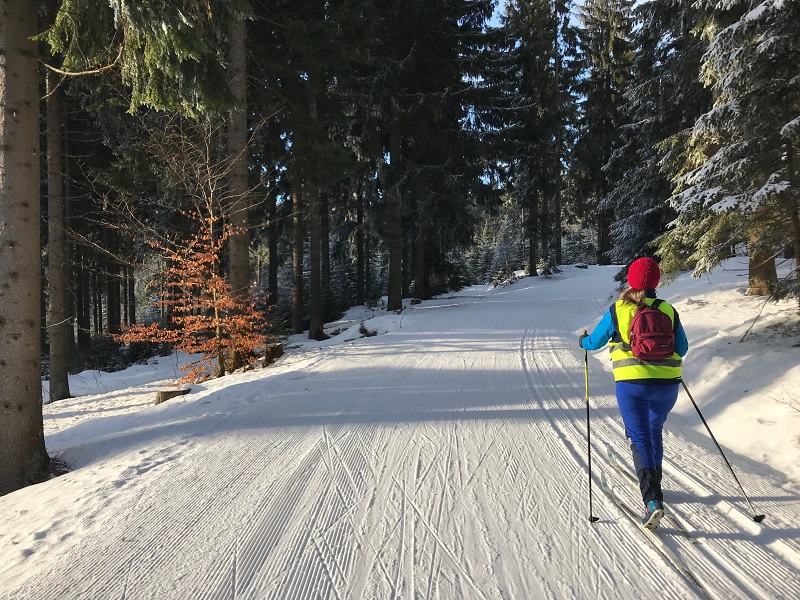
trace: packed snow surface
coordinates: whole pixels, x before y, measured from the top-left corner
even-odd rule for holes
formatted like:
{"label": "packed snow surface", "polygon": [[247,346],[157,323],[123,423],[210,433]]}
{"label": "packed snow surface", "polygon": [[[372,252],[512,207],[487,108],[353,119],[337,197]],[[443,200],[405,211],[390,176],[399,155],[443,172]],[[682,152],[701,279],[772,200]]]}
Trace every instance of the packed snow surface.
{"label": "packed snow surface", "polygon": [[[527,277],[505,287],[476,286],[393,313],[361,306],[328,328],[335,335],[325,343],[289,338],[287,354],[274,365],[191,386],[191,393],[154,406],[154,391],[172,386],[180,357],[173,356],[116,373],[85,372],[70,379],[74,398],[44,406],[47,449],[73,466],[71,473],[0,498],[0,597],[18,599],[194,599],[239,598],[352,599],[649,598],[800,599],[800,330],[795,302],[769,303],[746,295],[747,259],[731,259],[709,277],[694,280],[686,273],[658,293],[677,307],[691,343],[684,372],[687,385],[753,505],[746,501],[684,391],[664,430],[666,510],[682,523],[690,538],[665,519],[656,537],[693,575],[676,567],[599,485],[603,471],[627,506],[641,513],[640,501],[629,479],[611,467],[606,448],[630,465],[606,350],[588,354],[590,421],[587,429],[584,353],[577,346],[578,333],[594,325],[615,296],[614,267],[566,268],[553,278]],[[592,485],[590,497],[587,434],[591,433]],[[754,511],[768,515],[762,524],[753,522]],[[379,335],[361,337],[361,325]]]}

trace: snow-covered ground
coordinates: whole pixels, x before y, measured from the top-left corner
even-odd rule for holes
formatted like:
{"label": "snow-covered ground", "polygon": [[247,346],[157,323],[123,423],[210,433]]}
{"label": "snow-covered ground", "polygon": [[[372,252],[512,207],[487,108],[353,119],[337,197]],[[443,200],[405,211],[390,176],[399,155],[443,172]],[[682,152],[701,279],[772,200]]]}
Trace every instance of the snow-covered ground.
{"label": "snow-covered ground", "polygon": [[[592,513],[600,521],[590,524],[584,358],[576,343],[580,330],[592,327],[613,299],[615,266],[568,267],[556,278],[527,278],[503,288],[474,287],[394,313],[357,308],[328,329],[340,332],[320,344],[292,337],[287,354],[274,365],[193,386],[190,394],[154,406],[154,394],[177,376],[178,356],[115,373],[84,373],[71,379],[72,399],[44,406],[47,447],[75,468],[63,476],[0,498],[0,597],[33,599],[110,598],[482,599],[497,598],[703,598],[697,586],[665,557],[601,489],[600,473],[604,471],[626,503],[639,512],[634,488],[608,462],[606,446],[629,464],[606,350],[589,355],[592,465]],[[684,392],[665,429],[665,489],[668,508],[689,531],[691,540],[665,520],[658,537],[714,598],[800,598],[800,322],[794,302],[768,303],[743,341],[764,300],[745,296],[746,260],[733,259],[704,279],[683,275],[659,293],[677,306],[691,343],[684,378],[757,512],[768,515],[760,526]],[[360,337],[361,323],[376,336]]]}

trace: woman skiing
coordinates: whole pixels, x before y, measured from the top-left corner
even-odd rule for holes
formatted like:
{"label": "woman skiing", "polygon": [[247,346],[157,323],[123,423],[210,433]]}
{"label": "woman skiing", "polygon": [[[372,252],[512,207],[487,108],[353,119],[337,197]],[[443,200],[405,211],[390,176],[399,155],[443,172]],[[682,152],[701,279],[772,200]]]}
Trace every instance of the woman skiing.
{"label": "woman skiing", "polygon": [[597,350],[609,343],[618,404],[628,438],[631,442],[631,450],[645,508],[645,515],[642,521],[643,527],[655,529],[663,516],[663,495],[661,485],[663,451],[662,430],[669,413],[676,403],[681,377],[682,358],[688,350],[688,342],[676,310],[670,304],[656,298],[655,290],[660,280],[660,267],[652,258],[644,257],[633,262],[628,271],[628,287],[604,315],[591,334],[585,330],[579,341],[583,350]]}

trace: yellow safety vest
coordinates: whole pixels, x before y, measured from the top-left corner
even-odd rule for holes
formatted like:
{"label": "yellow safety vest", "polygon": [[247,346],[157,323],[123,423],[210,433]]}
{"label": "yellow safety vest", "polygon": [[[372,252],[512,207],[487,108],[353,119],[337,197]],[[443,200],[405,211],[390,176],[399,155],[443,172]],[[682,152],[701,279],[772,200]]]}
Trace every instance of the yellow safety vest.
{"label": "yellow safety vest", "polygon": [[[634,357],[631,351],[629,333],[632,320],[637,306],[619,299],[611,308],[611,314],[615,329],[614,335],[609,343],[612,365],[615,381],[624,381],[648,379],[680,380],[682,373],[682,357],[675,352],[670,359],[655,361],[644,361]],[[669,316],[674,326],[675,322],[675,310],[668,302],[660,301],[655,307]],[[647,305],[652,305],[657,300],[652,298],[645,298]]]}

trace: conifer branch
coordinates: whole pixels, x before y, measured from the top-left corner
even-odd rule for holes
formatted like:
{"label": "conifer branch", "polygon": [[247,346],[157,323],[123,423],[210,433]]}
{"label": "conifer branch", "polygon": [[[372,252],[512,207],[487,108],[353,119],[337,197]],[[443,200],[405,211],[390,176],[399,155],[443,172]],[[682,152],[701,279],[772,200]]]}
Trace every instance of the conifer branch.
{"label": "conifer branch", "polygon": [[51,71],[64,76],[80,76],[100,74],[111,70],[119,64],[123,53],[123,45],[121,44],[119,49],[119,53],[113,62],[105,66],[90,70],[74,72],[65,71],[53,66],[42,60],[39,61],[44,67]]}

